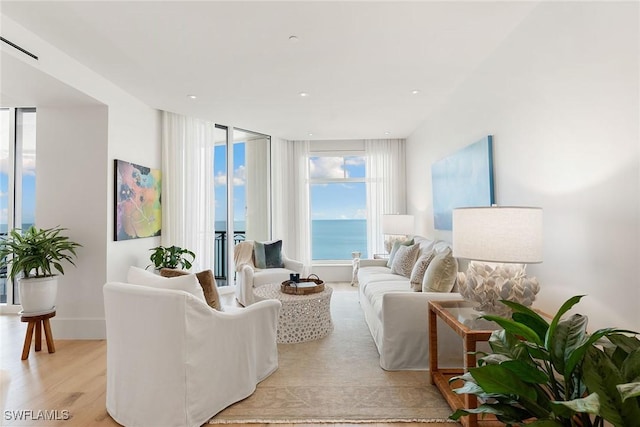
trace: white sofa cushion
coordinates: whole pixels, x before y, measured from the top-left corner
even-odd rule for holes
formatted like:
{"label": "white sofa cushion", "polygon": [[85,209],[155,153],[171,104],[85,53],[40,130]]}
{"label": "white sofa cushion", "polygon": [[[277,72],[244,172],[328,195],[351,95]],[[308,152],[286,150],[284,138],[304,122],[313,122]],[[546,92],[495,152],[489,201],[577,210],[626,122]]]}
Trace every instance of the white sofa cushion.
{"label": "white sofa cushion", "polygon": [[189,293],[204,302],[207,303],[203,290],[195,274],[189,274],[176,277],[168,278],[152,273],[139,267],[131,266],[128,271],[127,282],[131,284],[153,287],[164,289],[181,290]]}

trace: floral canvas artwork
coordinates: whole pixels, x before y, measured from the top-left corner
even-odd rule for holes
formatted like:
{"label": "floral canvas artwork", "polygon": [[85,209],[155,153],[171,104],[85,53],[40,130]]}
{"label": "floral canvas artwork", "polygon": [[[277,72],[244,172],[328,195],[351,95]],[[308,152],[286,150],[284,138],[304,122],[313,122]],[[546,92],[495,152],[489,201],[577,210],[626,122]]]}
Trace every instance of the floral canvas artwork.
{"label": "floral canvas artwork", "polygon": [[115,160],[115,209],[114,240],[119,241],[160,235],[162,218],[161,213],[161,171],[120,160]]}

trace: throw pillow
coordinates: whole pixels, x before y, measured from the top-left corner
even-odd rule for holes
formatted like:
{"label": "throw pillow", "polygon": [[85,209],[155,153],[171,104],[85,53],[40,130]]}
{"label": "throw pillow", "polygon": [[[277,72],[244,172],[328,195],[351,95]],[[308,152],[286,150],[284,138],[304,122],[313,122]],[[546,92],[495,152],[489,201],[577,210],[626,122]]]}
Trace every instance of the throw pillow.
{"label": "throw pillow", "polygon": [[411,246],[415,243],[413,238],[408,240],[402,241],[396,240],[393,244],[392,250],[391,250],[387,264],[387,267],[391,268],[398,249],[402,246]]}
{"label": "throw pillow", "polygon": [[195,274],[188,274],[180,277],[168,278],[155,274],[138,267],[131,266],[128,273],[127,282],[133,284],[165,289],[180,290],[187,292],[206,303],[206,300],[202,288],[199,283]]}
{"label": "throw pillow", "polygon": [[401,275],[408,278],[411,274],[414,265],[419,251],[419,245],[415,245],[407,246],[402,245],[397,250],[392,264],[391,271],[392,273]]}
{"label": "throw pillow", "polygon": [[451,248],[448,247],[443,250],[436,253],[433,259],[427,268],[423,279],[422,288],[423,292],[451,292],[456,281],[457,276],[458,264],[457,260],[453,257]]}
{"label": "throw pillow", "polygon": [[284,264],[282,258],[282,239],[274,242],[254,242],[254,255],[256,267],[260,269],[271,268],[283,268]]}
{"label": "throw pillow", "polygon": [[[198,281],[203,291],[206,302],[211,307],[222,312],[222,308],[219,295],[217,290],[217,286],[213,272],[210,270],[205,270],[195,274]],[[187,272],[182,270],[163,268],[160,271],[161,276],[166,277],[176,277],[190,274]]]}
{"label": "throw pillow", "polygon": [[419,257],[413,267],[410,277],[410,282],[412,290],[416,292],[421,292],[424,275],[429,265],[433,259],[435,255],[433,251],[429,251],[428,253]]}

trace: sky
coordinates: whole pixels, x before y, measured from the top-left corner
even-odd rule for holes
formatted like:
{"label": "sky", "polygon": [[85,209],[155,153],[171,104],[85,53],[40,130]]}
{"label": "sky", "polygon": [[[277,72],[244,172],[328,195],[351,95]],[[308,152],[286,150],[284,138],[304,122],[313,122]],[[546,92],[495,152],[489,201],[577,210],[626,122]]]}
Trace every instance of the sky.
{"label": "sky", "polygon": [[[365,178],[365,164],[364,157],[358,156],[347,157],[312,157],[310,161],[310,177],[312,181],[317,180],[326,181],[321,183],[312,183],[311,190],[311,205],[312,219],[316,220],[357,219],[366,219],[366,194],[364,182],[325,182],[328,180],[350,178]],[[234,143],[234,171],[233,175],[234,191],[234,219],[236,223],[245,221],[246,176],[245,159],[245,143]],[[216,222],[226,220],[226,145],[216,145],[214,153],[215,196],[216,203],[215,212]]]}
{"label": "sky", "polygon": [[[35,144],[36,114],[32,112],[26,112],[22,114],[23,126],[23,158],[22,189],[23,193],[22,202],[22,224],[17,224],[18,228],[24,225],[32,225],[35,221],[35,169],[36,165],[35,150]],[[10,145],[9,127],[10,116],[8,108],[0,110],[0,231],[4,232],[7,230],[8,216],[9,186],[10,158],[9,143]]]}

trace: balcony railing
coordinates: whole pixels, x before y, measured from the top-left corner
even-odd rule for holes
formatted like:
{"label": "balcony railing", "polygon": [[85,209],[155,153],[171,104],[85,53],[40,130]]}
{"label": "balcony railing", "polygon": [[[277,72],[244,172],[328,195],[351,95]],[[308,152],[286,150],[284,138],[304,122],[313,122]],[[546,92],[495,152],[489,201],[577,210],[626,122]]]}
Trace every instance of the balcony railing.
{"label": "balcony railing", "polygon": [[[216,231],[215,244],[215,254],[214,273],[218,286],[226,286],[229,284],[227,268],[227,231]],[[240,242],[245,240],[245,231],[235,231],[233,238],[235,246]]]}

